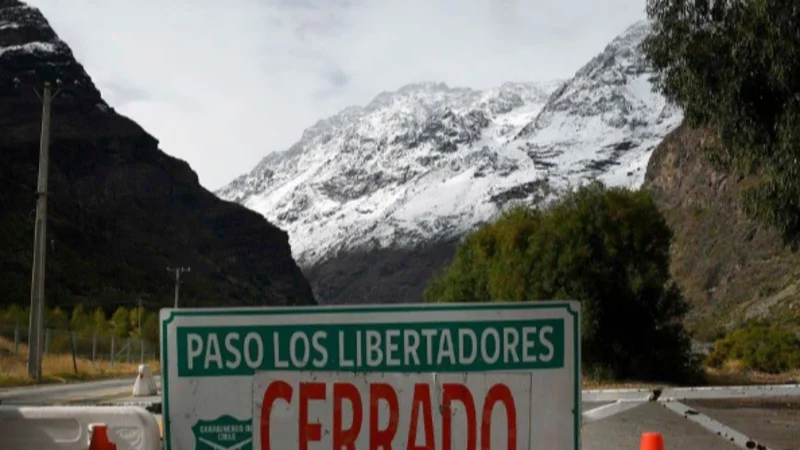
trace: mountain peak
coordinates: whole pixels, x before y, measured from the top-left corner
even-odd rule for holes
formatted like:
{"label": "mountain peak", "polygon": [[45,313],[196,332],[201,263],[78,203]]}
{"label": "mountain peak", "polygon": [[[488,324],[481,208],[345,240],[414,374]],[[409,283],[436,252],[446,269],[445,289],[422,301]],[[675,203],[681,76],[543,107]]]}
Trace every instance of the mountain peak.
{"label": "mountain peak", "polygon": [[627,28],[618,36],[611,42],[625,39],[628,37],[635,36],[636,40],[641,41],[652,29],[653,21],[646,19],[642,19],[632,24]]}
{"label": "mountain peak", "polygon": [[341,252],[379,248],[396,248],[457,238],[515,203],[537,204],[552,199],[570,186],[595,177],[613,185],[637,186],[642,182],[648,157],[657,142],[681,121],[681,112],[667,106],[664,99],[651,91],[645,64],[636,43],[642,40],[647,25],[638,22],[614,39],[603,52],[579,69],[572,79],[546,82],[507,82],[488,90],[448,87],[446,83],[426,81],[408,84],[392,92],[382,92],[366,106],[350,108],[311,127],[290,150],[269,155],[252,171],[216,192],[220,196],[256,210],[288,231],[295,257],[304,266],[319,264]]}
{"label": "mountain peak", "polygon": [[652,23],[648,20],[643,20],[637,22],[630,26],[622,33],[611,41],[597,58],[609,57],[607,55],[614,55],[618,57],[625,57],[633,55],[642,60],[644,59],[644,55],[640,52],[639,46],[650,32],[652,28]]}
{"label": "mountain peak", "polygon": [[108,108],[84,68],[76,61],[70,48],[55,32],[39,9],[15,0],[0,0],[0,97],[17,99],[34,103],[38,102],[32,88],[40,89],[46,81],[61,89],[58,104],[83,105],[90,109],[95,107]]}
{"label": "mountain peak", "polygon": [[187,277],[184,301],[188,306],[219,305],[222,298],[227,305],[314,304],[312,290],[292,258],[286,233],[253,212],[219,199],[199,185],[196,173],[187,164],[160,151],[157,141],[137,124],[110,109],[66,43],[61,40],[38,9],[16,1],[0,0],[0,192],[0,265],[6,268],[0,284],[3,295],[0,305],[21,301],[29,288],[30,247],[26,238],[33,229],[30,212],[34,203],[39,152],[42,105],[39,95],[45,82],[51,82],[60,94],[52,102],[50,129],[50,176],[48,242],[52,242],[55,250],[48,255],[48,280],[56,287],[48,299],[60,306],[90,303],[107,308],[123,299],[148,296],[156,302],[169,301],[170,281],[162,268],[172,264],[192,266],[192,277]]}
{"label": "mountain peak", "polygon": [[376,95],[370,103],[379,103],[384,99],[385,99],[400,95],[419,94],[450,91],[450,87],[445,82],[425,81],[410,83],[404,85],[393,91],[382,91]]}
{"label": "mountain peak", "polygon": [[17,0],[0,0],[0,9],[16,7],[23,6],[33,8]]}
{"label": "mountain peak", "polygon": [[398,93],[419,92],[437,92],[450,90],[450,88],[447,84],[443,82],[429,81],[420,81],[422,82],[410,83],[403,86],[397,91]]}

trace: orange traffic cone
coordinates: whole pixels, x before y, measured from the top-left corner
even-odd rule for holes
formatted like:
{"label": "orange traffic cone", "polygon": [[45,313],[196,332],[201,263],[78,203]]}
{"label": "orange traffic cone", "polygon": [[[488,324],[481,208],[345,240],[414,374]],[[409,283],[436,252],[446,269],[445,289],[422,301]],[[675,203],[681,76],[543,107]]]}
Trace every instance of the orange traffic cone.
{"label": "orange traffic cone", "polygon": [[110,441],[108,437],[107,430],[107,426],[104,424],[97,424],[93,426],[89,450],[116,450],[116,444]]}
{"label": "orange traffic cone", "polygon": [[644,432],[641,437],[640,446],[640,450],[664,450],[664,445],[663,438],[661,434],[656,432]]}

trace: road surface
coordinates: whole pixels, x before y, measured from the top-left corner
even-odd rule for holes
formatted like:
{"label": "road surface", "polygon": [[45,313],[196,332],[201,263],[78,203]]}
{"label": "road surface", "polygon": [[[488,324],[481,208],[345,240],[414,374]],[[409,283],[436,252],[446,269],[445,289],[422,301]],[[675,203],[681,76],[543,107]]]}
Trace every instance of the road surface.
{"label": "road surface", "polygon": [[[666,448],[688,450],[733,450],[742,448],[717,435],[691,420],[666,408],[662,403],[649,402],[585,425],[582,429],[582,450],[605,450],[638,449],[641,433],[648,431],[661,432],[664,436]],[[680,404],[685,405],[694,411],[701,413],[754,440],[772,450],[800,450],[800,397],[778,397],[774,398],[726,400],[682,400]],[[124,403],[138,401],[160,402],[160,397],[135,398],[130,395],[135,377],[85,383],[19,388],[0,390],[0,402],[4,404],[35,405],[87,403],[104,404]],[[584,402],[581,409],[585,412],[611,402]],[[156,382],[160,387],[160,377],[156,376]],[[156,418],[161,422],[161,416],[157,413]]]}
{"label": "road surface", "polygon": [[[665,448],[669,449],[702,450],[734,450],[739,448],[706,430],[702,427],[683,418],[656,403],[647,403],[596,422],[585,424],[582,429],[582,450],[619,450],[623,449],[634,450],[639,448],[640,437],[643,432],[661,432],[664,438]],[[581,407],[585,410],[601,405],[597,404],[585,404]]]}
{"label": "road surface", "polygon": [[[583,426],[582,433],[582,450],[604,450],[637,449],[642,432],[655,431],[663,434],[666,448],[709,450],[730,450],[748,448],[737,445],[696,423],[690,419],[698,416],[695,412],[708,417],[728,427],[723,433],[731,431],[741,433],[754,441],[754,450],[759,443],[772,450],[800,450],[800,397],[778,397],[766,399],[714,400],[684,400],[679,403],[691,407],[691,415],[677,414],[658,402],[645,403],[628,410]],[[607,403],[582,403],[584,412]]]}
{"label": "road surface", "polygon": [[[114,401],[133,401],[139,399],[132,397],[132,390],[136,377],[132,376],[117,379],[80,383],[75,383],[55,385],[46,385],[18,388],[12,388],[0,390],[0,404],[31,405],[59,405],[81,403],[92,403],[96,404]],[[156,385],[160,388],[160,376],[155,375]]]}

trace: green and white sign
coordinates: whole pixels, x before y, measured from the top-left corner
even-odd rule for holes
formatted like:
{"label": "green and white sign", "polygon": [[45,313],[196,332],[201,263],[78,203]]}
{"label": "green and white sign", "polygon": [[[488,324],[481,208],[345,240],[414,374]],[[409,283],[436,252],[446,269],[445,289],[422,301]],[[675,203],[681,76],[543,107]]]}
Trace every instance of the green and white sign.
{"label": "green and white sign", "polygon": [[235,418],[225,415],[215,420],[209,421],[199,420],[192,428],[196,442],[196,448],[199,450],[252,450],[252,425],[250,420],[236,420]]}
{"label": "green and white sign", "polygon": [[[580,306],[578,302],[548,302],[489,304],[426,304],[402,306],[193,309],[165,309],[161,311],[163,409],[166,450],[217,449],[251,449],[253,444],[254,378],[261,380],[266,375],[292,383],[310,376],[332,382],[348,374],[362,373],[372,378],[384,374],[440,374],[447,377],[474,374],[527,373],[530,386],[530,397],[519,403],[531,405],[524,422],[531,427],[527,445],[518,448],[558,448],[580,450]],[[513,395],[523,395],[518,388]]]}

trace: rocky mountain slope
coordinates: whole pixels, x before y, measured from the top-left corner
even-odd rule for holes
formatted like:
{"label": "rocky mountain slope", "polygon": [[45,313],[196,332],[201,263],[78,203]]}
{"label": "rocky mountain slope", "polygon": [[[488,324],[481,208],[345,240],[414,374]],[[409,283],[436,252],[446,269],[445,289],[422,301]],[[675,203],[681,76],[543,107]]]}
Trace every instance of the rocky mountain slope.
{"label": "rocky mountain slope", "polygon": [[167,266],[191,266],[191,272],[183,276],[182,301],[187,306],[222,305],[315,304],[310,286],[292,257],[287,234],[256,213],[229,202],[222,201],[199,185],[197,176],[185,162],[168,156],[159,149],[157,140],[132,121],[118,114],[105,102],[87,74],[38,10],[15,0],[0,0],[0,274],[0,305],[29,302],[41,114],[42,105],[32,88],[42,89],[44,81],[60,82],[61,90],[53,102],[51,135],[48,208],[47,305],[115,306],[135,302],[136,297],[170,306],[174,279],[166,270]]}
{"label": "rocky mountain slope", "polygon": [[756,180],[757,176],[737,177],[714,170],[703,155],[702,148],[713,142],[714,133],[707,129],[692,130],[682,125],[667,136],[654,152],[649,162],[644,187],[650,190],[674,233],[674,239],[671,249],[671,270],[693,308],[688,319],[691,326],[710,339],[723,327],[754,317],[769,317],[778,322],[800,320],[800,255],[783,245],[777,231],[760,225],[746,217],[740,206],[739,194]]}
{"label": "rocky mountain slope", "polygon": [[594,176],[612,185],[639,186],[643,181],[646,164],[655,145],[682,120],[682,113],[651,91],[650,72],[638,47],[650,27],[643,21],[628,28],[568,81],[545,83],[509,83],[488,91],[449,87],[440,83],[419,83],[379,95],[366,107],[351,107],[309,128],[295,145],[285,151],[268,154],[250,173],[242,176],[217,192],[220,197],[235,201],[261,213],[289,232],[294,254],[309,277],[321,302],[389,302],[422,301],[421,292],[429,276],[449,261],[458,238],[512,204],[548,201],[569,187]]}
{"label": "rocky mountain slope", "polygon": [[495,204],[484,197],[486,193],[512,188],[523,183],[517,155],[499,154],[493,150],[497,143],[510,141],[541,108],[555,85],[509,83],[493,91],[483,92],[462,88],[448,88],[444,83],[420,83],[406,86],[395,92],[382,93],[365,107],[351,107],[307,130],[300,141],[287,151],[268,154],[250,174],[239,178],[218,192],[221,197],[239,202],[281,223],[289,232],[296,257],[303,266],[313,264],[340,251],[411,244],[459,234],[476,222],[491,217]]}

